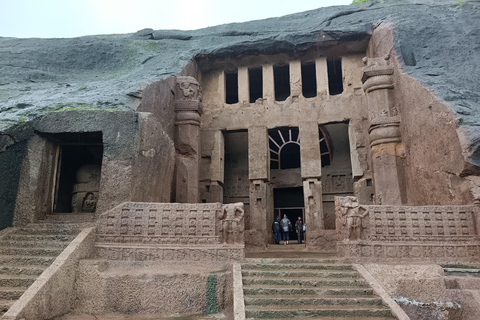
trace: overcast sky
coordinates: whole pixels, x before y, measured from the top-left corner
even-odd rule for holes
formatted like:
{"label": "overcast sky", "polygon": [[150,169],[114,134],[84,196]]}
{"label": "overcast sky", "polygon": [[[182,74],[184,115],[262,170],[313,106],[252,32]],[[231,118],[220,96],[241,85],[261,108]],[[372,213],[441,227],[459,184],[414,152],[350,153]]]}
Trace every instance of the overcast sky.
{"label": "overcast sky", "polygon": [[121,33],[131,33],[144,28],[163,29],[177,29],[188,30],[195,29],[232,22],[240,22],[279,16],[313,9],[326,6],[350,4],[352,0],[201,0],[49,0],[0,0],[0,36],[7,37],[19,37],[23,38],[34,37],[50,38],[55,37],[73,37],[87,35]]}

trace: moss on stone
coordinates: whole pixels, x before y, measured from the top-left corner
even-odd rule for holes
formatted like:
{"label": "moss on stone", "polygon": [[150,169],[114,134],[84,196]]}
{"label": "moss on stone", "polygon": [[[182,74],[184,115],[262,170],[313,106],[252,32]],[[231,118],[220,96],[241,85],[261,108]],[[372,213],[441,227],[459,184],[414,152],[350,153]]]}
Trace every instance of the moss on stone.
{"label": "moss on stone", "polygon": [[218,312],[218,306],[216,294],[216,274],[211,272],[208,276],[207,280],[206,291],[206,304],[205,313],[209,314],[213,314]]}

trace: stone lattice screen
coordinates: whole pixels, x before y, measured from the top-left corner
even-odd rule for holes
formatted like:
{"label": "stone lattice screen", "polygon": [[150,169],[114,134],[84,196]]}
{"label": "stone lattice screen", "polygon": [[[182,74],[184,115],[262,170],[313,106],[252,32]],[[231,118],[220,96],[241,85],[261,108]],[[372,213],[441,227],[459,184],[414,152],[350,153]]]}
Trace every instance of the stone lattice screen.
{"label": "stone lattice screen", "polygon": [[336,197],[336,220],[338,239],[338,247],[340,255],[366,261],[389,259],[421,259],[427,261],[448,261],[452,262],[477,260],[480,256],[480,243],[477,229],[478,219],[476,206],[418,206],[358,205],[356,198],[352,197]]}
{"label": "stone lattice screen", "polygon": [[143,261],[209,261],[242,260],[244,256],[244,246],[243,237],[244,221],[243,204],[235,204],[223,205],[219,203],[202,203],[194,204],[172,203],[142,203],[126,202],[100,215],[97,225],[96,257],[112,260]]}
{"label": "stone lattice screen", "polygon": [[218,217],[222,214],[222,207],[221,203],[193,204],[165,203],[137,203],[127,202],[101,215],[98,222],[97,235],[97,242],[118,243],[145,243],[168,244],[220,244]]}
{"label": "stone lattice screen", "polygon": [[476,239],[477,235],[475,226],[474,211],[474,206],[420,206],[416,207],[408,206],[364,206],[368,212],[366,234],[365,239],[375,241],[389,240],[398,241],[451,241]]}

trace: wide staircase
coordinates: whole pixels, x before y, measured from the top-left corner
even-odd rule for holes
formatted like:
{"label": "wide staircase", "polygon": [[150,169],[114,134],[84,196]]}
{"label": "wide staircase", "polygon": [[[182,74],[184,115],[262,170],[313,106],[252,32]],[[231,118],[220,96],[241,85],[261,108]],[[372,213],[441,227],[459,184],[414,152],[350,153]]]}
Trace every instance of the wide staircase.
{"label": "wide staircase", "polygon": [[342,264],[335,260],[321,259],[278,259],[249,259],[241,265],[245,306],[246,319],[337,319],[352,319],[386,320],[394,319],[390,309],[384,305],[380,297],[376,296],[366,282],[351,265]]}
{"label": "wide staircase", "polygon": [[30,224],[24,227],[17,228],[13,228],[6,234],[0,238],[0,315],[3,315],[10,307],[25,291],[37,278],[44,270],[48,268],[57,257],[86,225],[85,223],[66,223],[62,221],[53,221],[47,220],[46,222]]}

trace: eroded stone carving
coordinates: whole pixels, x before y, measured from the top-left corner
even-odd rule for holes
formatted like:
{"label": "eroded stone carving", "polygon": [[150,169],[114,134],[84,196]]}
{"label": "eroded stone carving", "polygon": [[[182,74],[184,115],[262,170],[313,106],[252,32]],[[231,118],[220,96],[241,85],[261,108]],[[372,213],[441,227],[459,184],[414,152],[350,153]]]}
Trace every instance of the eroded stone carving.
{"label": "eroded stone carving", "polygon": [[244,217],[244,204],[240,202],[239,203],[225,204],[223,208],[222,214],[220,218],[221,222],[221,226],[223,238],[223,243],[228,244],[239,244],[244,242],[243,231],[243,224],[242,224]]}
{"label": "eroded stone carving", "polygon": [[201,105],[202,97],[202,90],[199,83],[195,78],[188,76],[180,76],[176,77],[176,81],[177,80],[175,88],[175,111],[177,114],[177,122],[183,120],[190,118],[196,120],[202,113]]}
{"label": "eroded stone carving", "polygon": [[346,197],[335,197],[335,208],[337,219],[341,221],[341,225],[346,228],[346,232],[339,232],[339,239],[356,240],[360,240],[362,235],[362,230],[366,228],[366,224],[364,220],[368,213],[366,209],[358,204],[358,199],[355,197],[350,196]]}

